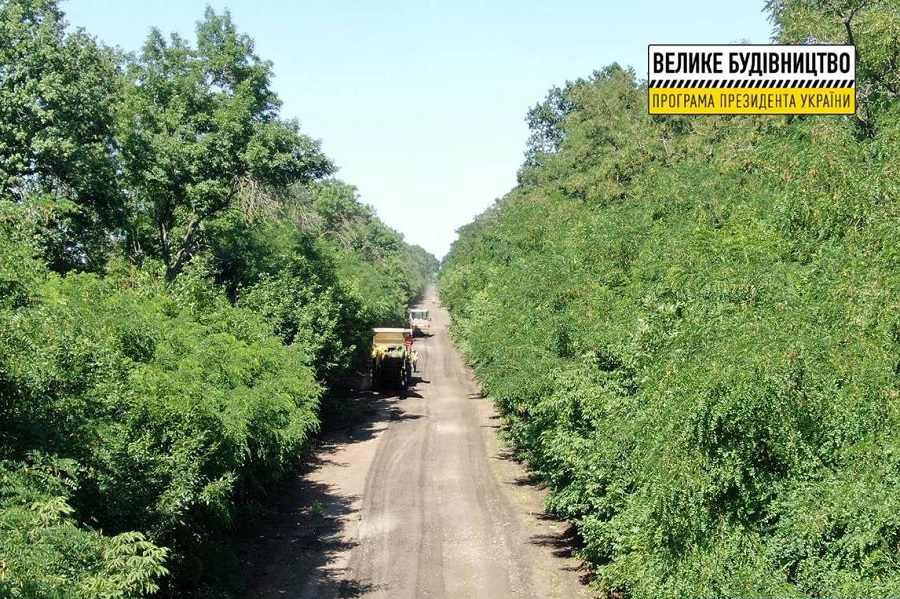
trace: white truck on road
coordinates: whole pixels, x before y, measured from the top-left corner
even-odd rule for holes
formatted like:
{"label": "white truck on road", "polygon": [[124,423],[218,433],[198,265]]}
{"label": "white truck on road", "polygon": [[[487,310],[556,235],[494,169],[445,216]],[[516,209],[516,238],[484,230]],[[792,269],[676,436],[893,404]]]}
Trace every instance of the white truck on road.
{"label": "white truck on road", "polygon": [[421,335],[430,334],[430,317],[428,309],[415,308],[411,308],[408,316],[409,326],[412,330],[414,334]]}

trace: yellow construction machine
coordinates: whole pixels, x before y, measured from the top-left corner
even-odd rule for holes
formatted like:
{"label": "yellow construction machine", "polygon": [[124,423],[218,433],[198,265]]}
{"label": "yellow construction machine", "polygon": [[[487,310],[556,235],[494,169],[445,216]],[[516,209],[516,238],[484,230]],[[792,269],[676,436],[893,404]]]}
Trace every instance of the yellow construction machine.
{"label": "yellow construction machine", "polygon": [[403,394],[411,381],[412,374],[418,355],[412,350],[413,338],[413,333],[411,329],[405,328],[374,328],[373,333],[371,379],[373,388],[380,389],[387,387],[399,388]]}

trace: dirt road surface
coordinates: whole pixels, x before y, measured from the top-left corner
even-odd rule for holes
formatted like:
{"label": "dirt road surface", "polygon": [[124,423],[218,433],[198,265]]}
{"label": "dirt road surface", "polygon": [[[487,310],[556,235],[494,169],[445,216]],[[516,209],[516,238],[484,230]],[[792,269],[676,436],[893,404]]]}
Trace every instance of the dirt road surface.
{"label": "dirt road surface", "polygon": [[431,293],[418,306],[431,310],[433,335],[415,340],[420,357],[413,387],[405,398],[384,395],[363,399],[376,404],[375,414],[366,425],[331,434],[308,466],[286,485],[277,512],[264,522],[246,558],[251,574],[247,599],[278,597],[305,598],[333,597],[448,598],[567,598],[592,596],[582,582],[585,572],[571,554],[566,525],[543,516],[541,505],[543,493],[527,483],[523,468],[508,458],[497,437],[500,422],[490,402],[480,396],[471,374],[451,343],[448,333],[449,317]]}

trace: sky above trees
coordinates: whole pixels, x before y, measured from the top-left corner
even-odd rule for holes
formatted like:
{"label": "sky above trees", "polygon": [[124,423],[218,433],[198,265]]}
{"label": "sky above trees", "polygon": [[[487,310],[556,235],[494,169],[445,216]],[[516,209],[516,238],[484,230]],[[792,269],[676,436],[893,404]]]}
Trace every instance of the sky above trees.
{"label": "sky above trees", "polygon": [[[761,1],[717,3],[712,1],[604,3],[576,0],[530,5],[511,0],[432,2],[414,0],[365,2],[339,0],[332,2],[300,3],[281,0],[215,0],[208,3],[218,11],[229,8],[238,29],[253,38],[259,58],[273,62],[273,88],[283,101],[282,116],[299,119],[303,132],[322,141],[322,150],[339,166],[338,177],[358,187],[362,201],[372,205],[386,223],[402,232],[408,242],[420,245],[441,257],[461,227],[514,186],[529,133],[525,118],[528,108],[543,100],[549,88],[583,76],[612,62],[634,67],[639,78],[646,77],[646,45],[662,43],[729,43],[741,40],[768,44],[771,32]],[[83,27],[107,44],[138,52],[152,27],[192,39],[196,22],[202,18],[206,2],[151,0],[133,4],[107,0],[69,0],[61,4],[72,27]]]}

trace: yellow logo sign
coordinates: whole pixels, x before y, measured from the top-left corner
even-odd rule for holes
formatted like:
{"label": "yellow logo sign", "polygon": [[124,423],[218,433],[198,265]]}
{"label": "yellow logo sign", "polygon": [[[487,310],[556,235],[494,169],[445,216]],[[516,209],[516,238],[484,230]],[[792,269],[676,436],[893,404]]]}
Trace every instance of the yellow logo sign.
{"label": "yellow logo sign", "polygon": [[854,114],[856,109],[855,67],[856,55],[854,46],[826,45],[649,45],[648,50],[649,114]]}

